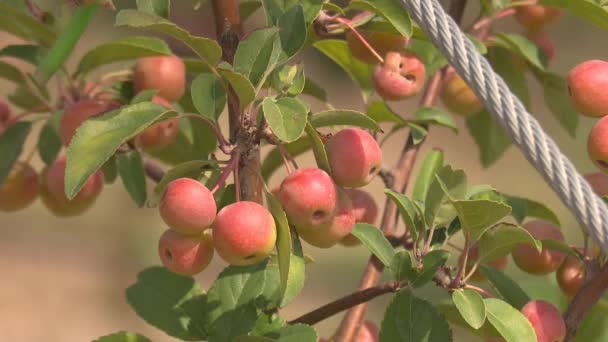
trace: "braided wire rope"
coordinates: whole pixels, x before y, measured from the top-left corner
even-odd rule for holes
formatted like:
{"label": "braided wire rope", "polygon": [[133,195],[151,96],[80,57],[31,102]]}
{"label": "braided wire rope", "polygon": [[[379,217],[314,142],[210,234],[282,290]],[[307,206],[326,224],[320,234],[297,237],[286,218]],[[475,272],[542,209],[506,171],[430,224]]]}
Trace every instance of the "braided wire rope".
{"label": "braided wire rope", "polygon": [[402,6],[407,10],[414,21],[419,25],[458,73],[473,90],[506,131],[510,134],[516,144],[528,159],[575,215],[577,219],[600,244],[604,252],[608,253],[608,209],[602,199],[596,195],[584,178],[580,175],[567,157],[561,153],[557,145],[545,132],[537,120],[528,113],[524,105],[511,91],[502,78],[495,73],[487,60],[479,54],[473,43],[469,40],[454,21],[444,10],[437,0],[400,0]]}

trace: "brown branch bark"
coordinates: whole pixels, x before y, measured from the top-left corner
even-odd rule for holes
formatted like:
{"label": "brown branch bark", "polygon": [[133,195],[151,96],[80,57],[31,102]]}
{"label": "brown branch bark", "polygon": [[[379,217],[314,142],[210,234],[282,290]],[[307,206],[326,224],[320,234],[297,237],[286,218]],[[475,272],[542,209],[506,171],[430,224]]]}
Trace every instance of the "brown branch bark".
{"label": "brown branch bark", "polygon": [[[599,300],[608,288],[608,262],[601,269],[597,270],[590,280],[580,289],[570,304],[564,316],[566,324],[567,332],[564,342],[569,342],[574,341],[575,336],[582,321],[591,309]],[[588,272],[590,269],[588,266]]]}
{"label": "brown branch bark", "polygon": [[[262,203],[263,186],[262,181],[257,173],[261,165],[259,144],[256,140],[256,127],[255,112],[251,111],[241,112],[238,98],[232,89],[228,93],[228,103],[230,134],[230,141],[236,144],[237,151],[240,155],[238,170],[238,181],[240,185],[240,199]],[[240,38],[244,34],[237,0],[212,0],[212,6],[215,17],[216,37],[223,50],[223,59],[231,64]]]}
{"label": "brown branch bark", "polygon": [[289,321],[289,324],[303,323],[305,324],[312,325],[324,320],[338,313],[361,303],[367,302],[375,298],[384,294],[396,292],[403,288],[403,284],[396,281],[392,281],[380,285],[357,291],[320,307],[293,320]]}
{"label": "brown branch bark", "polygon": [[[412,135],[410,134],[403,149],[400,157],[397,163],[391,172],[393,182],[392,190],[403,193],[407,186],[421,143],[417,145],[414,144]],[[367,306],[365,302],[350,309],[344,317],[334,339],[339,342],[346,342],[353,341],[363,320]],[[371,256],[365,270],[361,281],[359,285],[360,290],[372,287],[377,283],[383,268],[382,264],[375,256]],[[397,207],[391,200],[387,198],[381,224],[381,228],[385,235],[392,235],[396,227],[398,215]],[[421,102],[421,106],[429,106],[434,103],[440,91],[443,71],[434,74],[429,81],[425,89]],[[459,23],[461,19],[466,5],[466,0],[454,0],[450,2],[449,14]]]}

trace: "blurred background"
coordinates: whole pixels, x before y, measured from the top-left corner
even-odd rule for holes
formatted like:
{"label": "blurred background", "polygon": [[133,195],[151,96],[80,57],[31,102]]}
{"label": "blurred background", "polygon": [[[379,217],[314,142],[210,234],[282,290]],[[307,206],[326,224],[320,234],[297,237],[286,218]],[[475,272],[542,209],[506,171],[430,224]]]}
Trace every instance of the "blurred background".
{"label": "blurred background", "polygon": [[[0,289],[0,341],[89,341],[99,336],[121,330],[140,332],[155,341],[175,341],[139,319],[126,303],[124,289],[135,281],[137,273],[145,267],[160,264],[156,252],[158,239],[165,226],[154,208],[137,209],[118,181],[110,186],[106,186],[96,205],[82,216],[67,219],[55,217],[38,201],[26,210],[10,214],[0,213],[0,267],[2,274]],[[458,135],[447,129],[433,127],[420,155],[431,149],[440,147],[445,153],[447,162],[466,171],[470,184],[490,184],[503,191],[541,201],[555,211],[562,223],[568,241],[578,244],[582,241],[579,226],[571,214],[518,150],[512,145],[500,161],[485,170],[480,166],[477,148],[467,132],[462,118],[456,117],[461,131]],[[363,247],[352,248],[336,247],[325,251],[305,244],[305,252],[316,259],[316,263],[307,265],[307,284],[298,299],[282,311],[283,317],[290,319],[355,290],[369,254]],[[550,70],[563,75],[572,67],[585,59],[608,59],[608,44],[604,44],[606,33],[570,15],[566,15],[547,29],[558,50]],[[335,107],[366,111],[354,83],[328,59],[315,51],[310,50],[301,55],[308,76],[326,88],[330,101]],[[530,77],[532,112],[582,172],[596,171],[586,154],[586,137],[594,120],[581,116],[576,139],[570,138],[548,111],[544,103],[540,86]],[[205,4],[197,11],[192,10],[191,1],[173,1],[171,19],[199,35],[214,37],[214,27],[209,5]],[[86,32],[70,61],[71,67],[92,45],[129,33],[113,28],[113,12],[100,10],[93,25]],[[545,277],[525,277],[510,262],[508,270],[534,296],[551,299],[565,305],[552,275]],[[394,135],[384,146],[385,163],[392,166],[405,142],[404,133]],[[210,267],[197,277],[203,287],[207,289],[225,264],[217,255]],[[390,296],[371,301],[367,317],[379,324]],[[341,313],[315,326],[322,336],[330,336],[342,317]],[[406,117],[416,109],[417,98],[391,104],[394,109]],[[448,295],[430,285],[417,293],[424,298],[440,301]],[[259,11],[245,23],[246,31],[264,26],[263,11]],[[384,201],[381,180],[376,180],[365,189],[372,192],[380,206]],[[506,19],[499,28],[513,32],[521,32],[521,28],[511,19]],[[476,1],[471,1],[463,22],[469,23],[477,13]],[[456,327],[457,341],[475,341],[472,337]],[[0,81],[0,96],[12,91],[14,85]],[[1,33],[0,47],[17,42],[14,38]],[[314,165],[309,153],[297,159],[301,166]],[[119,8],[134,7],[134,1],[114,1]],[[36,132],[31,135],[25,151],[35,148]],[[281,169],[271,180],[271,186],[279,182],[285,174]],[[43,7],[52,8],[58,1],[40,1]],[[311,100],[314,111],[325,109],[320,103]],[[36,169],[42,169],[42,162],[36,156],[33,163]],[[114,65],[105,71],[129,66]],[[175,49],[176,54],[187,51],[180,47]]]}

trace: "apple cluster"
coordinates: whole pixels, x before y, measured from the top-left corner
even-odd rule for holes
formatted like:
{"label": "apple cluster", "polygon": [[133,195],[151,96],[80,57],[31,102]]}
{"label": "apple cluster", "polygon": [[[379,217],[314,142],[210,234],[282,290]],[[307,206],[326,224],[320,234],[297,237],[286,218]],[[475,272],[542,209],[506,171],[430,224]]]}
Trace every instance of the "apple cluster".
{"label": "apple cluster", "polygon": [[[337,133],[327,142],[327,151],[333,175],[319,168],[302,168],[291,172],[273,192],[283,208],[290,224],[294,227],[302,239],[312,245],[321,248],[328,248],[340,243],[346,246],[353,246],[361,243],[351,234],[356,222],[374,223],[378,210],[373,198],[366,192],[356,188],[368,184],[380,170],[382,158],[381,150],[374,138],[366,131],[355,128],[348,128]],[[227,205],[217,212],[217,206],[212,192],[195,179],[179,178],[170,182],[164,190],[159,205],[160,215],[169,228],[161,237],[159,243],[159,254],[164,266],[179,274],[192,275],[200,272],[210,263],[214,249],[224,261],[232,265],[251,265],[266,259],[273,249],[276,241],[276,224],[272,215],[263,205],[249,201],[240,201]]]}
{"label": "apple cluster", "polygon": [[367,185],[381,169],[382,152],[377,142],[367,131],[357,128],[346,128],[332,136],[327,144],[327,153],[331,170],[331,175],[319,168],[305,168],[296,170],[284,179],[275,193],[285,211],[290,224],[294,226],[301,238],[312,245],[321,248],[329,248],[340,242],[346,246],[355,246],[360,242],[350,234],[357,222],[374,223],[378,210],[373,198],[366,192],[357,188]]}

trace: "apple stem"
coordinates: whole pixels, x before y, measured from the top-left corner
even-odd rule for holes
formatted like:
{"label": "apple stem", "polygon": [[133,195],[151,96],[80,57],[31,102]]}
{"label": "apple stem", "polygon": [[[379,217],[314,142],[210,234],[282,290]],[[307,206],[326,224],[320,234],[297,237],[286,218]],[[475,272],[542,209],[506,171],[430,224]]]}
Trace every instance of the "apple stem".
{"label": "apple stem", "polygon": [[350,20],[340,17],[338,17],[334,20],[348,27],[356,36],[361,42],[374,56],[380,63],[384,63],[384,59],[379,54],[369,43],[359,32],[356,28],[352,25]]}
{"label": "apple stem", "polygon": [[224,168],[221,173],[215,186],[211,189],[211,193],[214,194],[224,185],[231,173],[235,172],[235,185],[237,201],[238,202],[240,198],[238,188],[239,188],[238,183],[238,175],[239,153],[233,153],[229,162]]}
{"label": "apple stem", "polygon": [[213,131],[218,141],[220,150],[227,155],[229,155],[234,151],[234,146],[229,143],[224,136],[221,131],[217,124],[210,119],[203,116],[199,114],[190,113],[186,113],[179,116],[181,118],[191,118],[199,120],[207,124]]}
{"label": "apple stem", "polygon": [[240,165],[239,166],[240,159],[240,155],[238,152],[234,157],[235,161],[234,166],[235,164],[234,171],[234,180],[235,188],[236,202],[240,202],[241,198],[240,185],[239,171]]}
{"label": "apple stem", "polygon": [[279,143],[277,147],[283,160],[283,162],[288,173],[290,175],[293,171],[292,166],[291,168],[290,162],[292,163],[294,168],[298,170],[298,166],[294,158],[288,152],[283,144]]}
{"label": "apple stem", "polygon": [[471,285],[468,284],[463,287],[466,289],[467,289],[475,291],[485,296],[490,298],[494,298],[495,296],[495,295],[488,291],[482,288],[472,285]]}
{"label": "apple stem", "polygon": [[453,287],[459,287],[465,273],[468,259],[468,256],[470,248],[470,239],[468,235],[465,238],[464,248],[463,254],[458,267],[458,272],[455,278],[453,279],[452,284]]}

